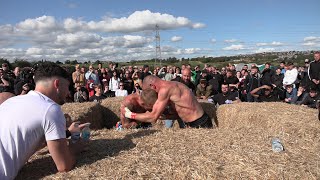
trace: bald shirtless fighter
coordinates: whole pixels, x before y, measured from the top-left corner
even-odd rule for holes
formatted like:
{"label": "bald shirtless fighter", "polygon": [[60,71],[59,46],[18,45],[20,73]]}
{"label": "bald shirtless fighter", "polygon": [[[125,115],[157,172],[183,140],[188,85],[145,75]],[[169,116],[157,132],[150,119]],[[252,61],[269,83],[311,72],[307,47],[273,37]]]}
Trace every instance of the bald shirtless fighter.
{"label": "bald shirtless fighter", "polygon": [[168,104],[172,106],[176,111],[178,115],[189,127],[196,128],[212,128],[213,126],[211,119],[204,111],[199,103],[193,94],[188,87],[181,83],[172,81],[165,81],[153,75],[148,75],[143,81],[143,90],[150,88],[154,89],[158,94],[158,98],[153,107],[151,112],[147,112],[143,113],[131,112],[130,108],[125,108],[125,117],[139,121],[144,122],[155,122],[164,111]]}
{"label": "bald shirtless fighter", "polygon": [[120,109],[121,113],[120,117],[122,126],[125,128],[129,128],[137,126],[137,122],[132,117],[126,118],[125,115],[125,108],[127,108],[131,111],[139,113],[144,113],[148,110],[151,111],[152,109],[153,104],[156,102],[157,98],[157,92],[152,89],[147,89],[143,91],[142,91],[140,95],[136,94],[138,93],[130,94],[131,95],[125,97],[121,104],[121,105]]}

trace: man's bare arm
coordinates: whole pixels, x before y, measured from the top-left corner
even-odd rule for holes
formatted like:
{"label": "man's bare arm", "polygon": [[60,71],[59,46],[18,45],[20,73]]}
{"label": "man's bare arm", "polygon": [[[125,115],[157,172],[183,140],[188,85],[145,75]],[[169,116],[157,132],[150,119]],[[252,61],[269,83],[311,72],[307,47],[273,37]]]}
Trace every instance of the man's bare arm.
{"label": "man's bare arm", "polygon": [[161,93],[159,92],[157,101],[155,103],[151,112],[141,113],[130,113],[132,112],[126,113],[125,117],[127,117],[131,116],[131,118],[141,122],[156,122],[156,121],[160,116],[165,109],[166,106],[169,101],[168,93]]}
{"label": "man's bare arm", "polygon": [[51,155],[54,161],[59,172],[66,172],[71,170],[74,166],[76,161],[74,156],[71,152],[67,144],[67,139],[59,139],[57,140],[53,140],[47,141],[48,148]]}

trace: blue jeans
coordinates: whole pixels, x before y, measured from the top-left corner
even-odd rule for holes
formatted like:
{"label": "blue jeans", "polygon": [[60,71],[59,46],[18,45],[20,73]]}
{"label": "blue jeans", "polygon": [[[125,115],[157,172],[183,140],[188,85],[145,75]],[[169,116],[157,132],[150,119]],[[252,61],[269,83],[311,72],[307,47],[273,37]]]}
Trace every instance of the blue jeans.
{"label": "blue jeans", "polygon": [[[172,128],[173,126],[173,124],[175,120],[170,120],[168,119],[163,121],[165,121],[165,127],[168,128]],[[179,124],[180,129],[181,128],[185,128],[185,123],[180,119],[177,120]]]}
{"label": "blue jeans", "polygon": [[168,128],[172,128],[173,126],[174,120],[164,120],[165,124],[165,127]]}

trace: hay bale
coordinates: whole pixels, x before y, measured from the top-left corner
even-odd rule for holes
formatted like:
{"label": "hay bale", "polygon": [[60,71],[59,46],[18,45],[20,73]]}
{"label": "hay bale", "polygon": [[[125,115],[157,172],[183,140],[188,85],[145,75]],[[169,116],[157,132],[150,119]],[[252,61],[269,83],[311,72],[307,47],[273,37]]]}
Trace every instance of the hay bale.
{"label": "hay bale", "polygon": [[48,154],[37,155],[33,156],[20,173],[17,179],[130,179],[320,179],[320,173],[319,167],[320,157],[319,148],[320,140],[319,135],[311,139],[292,139],[292,141],[284,144],[286,150],[281,153],[274,153],[271,149],[270,137],[259,129],[252,128],[250,129],[225,129],[217,128],[215,129],[190,129],[174,130],[170,129],[152,130],[130,130],[118,131],[105,129],[93,132],[92,139],[89,145],[89,150],[85,151],[78,158],[76,168],[67,173],[61,173],[55,174],[56,170],[51,166],[53,162]]}
{"label": "hay bale", "polygon": [[110,97],[112,98],[108,98],[104,99],[101,103],[101,106],[104,107],[103,110],[103,115],[105,123],[105,127],[108,128],[113,128],[120,119],[120,110],[121,102],[123,101],[124,97]]}
{"label": "hay bale", "polygon": [[91,123],[90,128],[95,129],[100,129],[104,127],[104,118],[102,113],[103,111],[103,107],[97,103],[95,102],[87,102],[83,103],[68,103],[64,104],[61,108],[64,113],[69,115],[72,119],[67,118],[67,126],[69,126],[70,125],[72,121],[79,121],[82,123],[90,122]]}
{"label": "hay bale", "polygon": [[198,101],[202,107],[203,109],[208,115],[211,119],[214,126],[218,126],[217,116],[216,113],[216,109],[214,104],[209,102],[206,100],[198,100]]}

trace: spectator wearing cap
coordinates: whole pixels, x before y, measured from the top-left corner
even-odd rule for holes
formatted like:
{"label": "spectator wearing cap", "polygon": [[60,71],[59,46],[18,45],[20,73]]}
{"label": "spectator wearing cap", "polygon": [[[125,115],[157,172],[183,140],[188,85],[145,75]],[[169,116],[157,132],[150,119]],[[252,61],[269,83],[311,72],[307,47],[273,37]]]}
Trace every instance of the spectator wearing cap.
{"label": "spectator wearing cap", "polygon": [[212,95],[212,89],[213,89],[211,85],[208,84],[206,79],[200,79],[200,83],[197,86],[196,93],[196,97],[199,99],[206,99],[204,100],[208,99],[208,97]]}
{"label": "spectator wearing cap", "polygon": [[253,97],[257,98],[258,102],[275,102],[279,101],[279,99],[273,92],[273,86],[271,85],[264,85],[262,86],[261,86],[255,89],[250,92]]}
{"label": "spectator wearing cap", "polygon": [[308,69],[309,84],[310,86],[314,86],[317,90],[319,93],[320,91],[320,52],[316,52],[314,55],[314,61],[311,62]]}
{"label": "spectator wearing cap", "polygon": [[320,100],[320,96],[315,86],[311,87],[310,86],[308,96],[306,96],[306,97],[301,103],[301,105],[305,107],[316,108],[317,101],[319,101]]}
{"label": "spectator wearing cap", "polygon": [[199,76],[196,76],[195,83],[196,86],[199,85],[201,79],[206,79],[208,82],[209,78],[208,80],[208,74],[207,70],[202,70]]}
{"label": "spectator wearing cap", "polygon": [[140,78],[143,82],[143,79],[147,76],[152,74],[149,72],[149,66],[148,65],[144,65],[142,71],[140,75]]}

